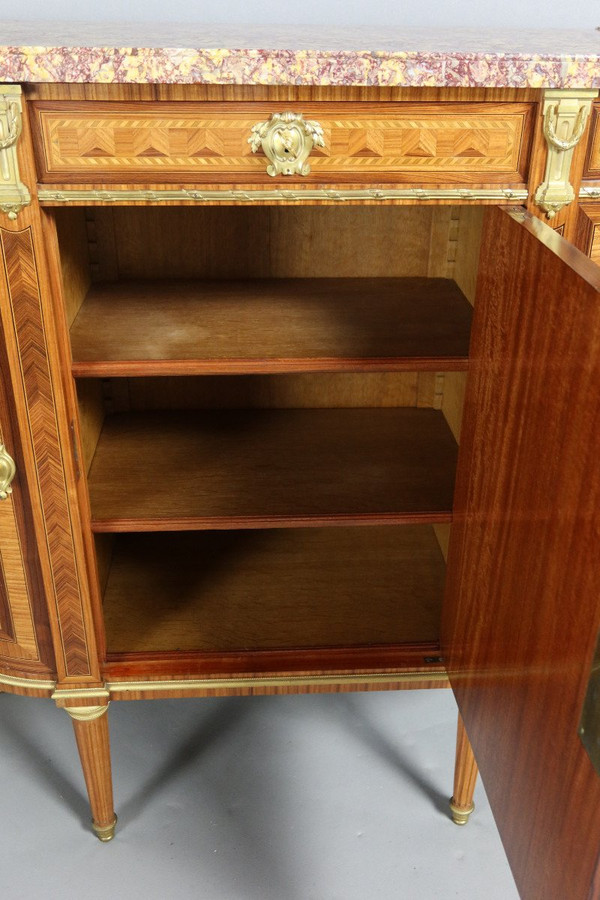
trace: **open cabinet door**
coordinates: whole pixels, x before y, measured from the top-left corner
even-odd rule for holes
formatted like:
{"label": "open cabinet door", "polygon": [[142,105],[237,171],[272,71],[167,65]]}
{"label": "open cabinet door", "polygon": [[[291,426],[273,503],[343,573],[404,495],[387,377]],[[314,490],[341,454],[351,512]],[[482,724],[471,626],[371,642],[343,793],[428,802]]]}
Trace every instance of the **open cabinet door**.
{"label": "open cabinet door", "polygon": [[491,209],[486,214],[471,345],[471,363],[462,430],[443,629],[444,652],[452,683],[522,900],[589,900],[600,897],[600,883],[593,878],[600,847],[600,780],[581,742],[578,727],[600,623],[600,269],[542,223],[520,210]]}

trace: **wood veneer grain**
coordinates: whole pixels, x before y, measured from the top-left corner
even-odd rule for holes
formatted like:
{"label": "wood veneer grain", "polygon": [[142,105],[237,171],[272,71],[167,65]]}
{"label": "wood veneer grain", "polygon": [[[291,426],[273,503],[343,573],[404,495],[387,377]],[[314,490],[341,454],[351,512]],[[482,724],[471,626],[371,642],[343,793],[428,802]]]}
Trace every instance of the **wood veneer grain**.
{"label": "wood veneer grain", "polygon": [[[107,379],[100,382],[107,392],[104,401],[109,412],[122,412],[133,410],[193,409],[310,408],[414,407],[439,408],[444,379],[444,373],[418,372],[332,373],[273,374],[266,375],[170,376]],[[82,378],[77,380],[78,390],[85,395],[86,385],[100,383],[95,379]]]}
{"label": "wood veneer grain", "polygon": [[580,249],[596,263],[600,262],[600,213],[599,204],[590,203],[592,204],[580,205],[578,209],[577,228],[576,238],[574,242],[576,246]]}
{"label": "wood veneer grain", "polygon": [[585,160],[583,175],[584,179],[592,181],[597,180],[600,176],[600,103],[597,101],[592,104],[588,136],[587,149]]}
{"label": "wood veneer grain", "polygon": [[[284,101],[260,102],[162,102],[69,102],[35,101],[34,125],[40,181],[45,184],[66,181],[74,184],[96,178],[108,184],[131,179],[142,184],[150,181],[208,183],[247,181],[265,185],[270,181],[263,152],[253,154],[247,142],[253,125],[287,109]],[[378,185],[382,181],[423,184],[444,181],[471,183],[522,184],[525,179],[534,107],[532,103],[466,103],[406,102],[402,104],[364,101],[356,103],[306,100],[301,111],[306,119],[318,119],[324,131],[324,146],[311,151],[311,170],[307,176],[288,175],[286,185],[323,183],[338,184],[355,181]]]}
{"label": "wood veneer grain", "polygon": [[443,649],[453,685],[522,900],[588,900],[600,835],[600,782],[578,737],[578,723],[600,621],[598,537],[600,533],[600,413],[600,269],[541,222],[516,211],[517,221],[498,208],[487,214],[473,328],[471,367],[465,405],[444,610]]}
{"label": "wood veneer grain", "polygon": [[86,214],[84,209],[73,210],[59,209],[54,212],[54,217],[57,235],[60,246],[60,260],[62,279],[62,296],[67,321],[70,326],[75,318],[88,291],[91,279]]}
{"label": "wood veneer grain", "polygon": [[473,798],[478,772],[477,766],[470,743],[467,736],[462,718],[459,713],[458,720],[453,795],[451,801],[453,808],[453,814],[457,811],[469,813],[473,810]]}
{"label": "wood veneer grain", "polygon": [[423,278],[297,279],[275,279],[239,281],[172,281],[120,282],[96,285],[90,290],[71,328],[74,374],[91,376],[293,371],[320,371],[376,369],[441,369],[466,368],[471,314],[467,300],[452,280]]}
{"label": "wood veneer grain", "polygon": [[3,260],[10,303],[11,326],[19,353],[18,363],[23,381],[26,401],[19,413],[26,416],[35,460],[48,550],[56,568],[53,585],[56,602],[48,605],[59,610],[61,635],[60,640],[68,675],[84,680],[91,676],[92,661],[87,631],[90,624],[84,603],[78,544],[79,536],[71,527],[73,513],[70,506],[73,498],[69,491],[63,442],[66,423],[60,416],[59,399],[53,379],[56,347],[51,327],[44,315],[44,307],[48,300],[46,285],[41,283],[46,273],[37,265],[36,240],[31,224],[19,231],[0,228],[0,254]]}
{"label": "wood veneer grain", "polygon": [[99,671],[77,497],[76,466],[73,458],[71,420],[67,410],[64,373],[72,383],[68,370],[62,363],[60,266],[50,221],[39,208],[34,187],[36,180],[28,112],[23,109],[22,128],[17,147],[21,177],[32,193],[31,202],[20,211],[15,221],[3,216],[0,244],[5,279],[0,290],[0,306],[11,376],[11,388],[21,440],[18,468],[28,487],[31,500],[31,521],[27,527],[36,551],[44,589],[40,603],[46,609],[35,616],[37,621],[44,622],[47,610],[55,661],[52,668],[61,683],[81,686],[97,683]]}
{"label": "wood veneer grain", "polygon": [[432,409],[250,410],[116,414],[106,420],[88,476],[94,531],[169,530],[333,524],[450,521],[457,446],[440,412]]}
{"label": "wood veneer grain", "polygon": [[[247,204],[243,206],[156,206],[94,207],[86,210],[94,225],[96,280],[187,278],[219,279],[321,277],[392,277],[447,276],[445,267],[432,268],[428,265],[433,231],[437,250],[444,256],[447,242],[446,208],[341,205],[323,206],[260,206]],[[73,215],[77,210],[65,210]]]}
{"label": "wood veneer grain", "polygon": [[403,528],[342,529],[303,529],[118,536],[104,599],[108,651],[194,650],[237,650],[330,647],[344,647],[435,640],[439,633],[440,606],[444,580],[444,562],[431,527],[408,526]]}
{"label": "wood veneer grain", "polygon": [[[325,647],[307,649],[215,651],[134,651],[110,652],[103,670],[107,681],[147,678],[203,678],[228,676],[247,677],[255,674],[283,677],[287,675],[356,674],[365,674],[365,685],[369,683],[368,675],[407,672],[426,676],[418,685],[450,687],[446,680],[427,682],[427,674],[445,675],[445,667],[441,659],[439,641],[424,642],[338,648]],[[399,678],[396,686],[403,684]]]}
{"label": "wood veneer grain", "polygon": [[167,101],[176,102],[184,100],[211,101],[283,101],[322,100],[343,102],[362,101],[389,101],[485,102],[496,105],[499,110],[505,102],[538,102],[541,92],[539,88],[425,87],[319,85],[312,86],[298,85],[177,84],[60,83],[41,82],[23,84],[23,90],[28,100],[93,101]]}
{"label": "wood veneer grain", "polygon": [[80,721],[74,718],[72,723],[86,785],[94,827],[108,828],[115,822],[109,735],[107,714],[105,711],[100,717],[90,721]]}
{"label": "wood veneer grain", "polygon": [[0,320],[0,441],[15,461],[16,472],[12,487],[12,495],[0,504],[0,656],[7,660],[0,665],[2,671],[23,675],[28,670],[53,671],[54,661],[44,589],[35,539],[29,486],[22,467],[22,441],[14,398],[10,383],[5,333]]}

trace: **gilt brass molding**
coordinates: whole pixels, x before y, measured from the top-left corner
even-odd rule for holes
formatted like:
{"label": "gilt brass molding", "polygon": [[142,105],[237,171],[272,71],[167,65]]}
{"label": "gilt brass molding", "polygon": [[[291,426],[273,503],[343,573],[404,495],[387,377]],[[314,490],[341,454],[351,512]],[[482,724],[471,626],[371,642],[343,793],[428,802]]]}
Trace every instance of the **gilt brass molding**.
{"label": "gilt brass molding", "polygon": [[445,671],[426,672],[401,671],[389,673],[355,674],[264,676],[247,676],[227,678],[215,678],[123,681],[107,682],[106,686],[113,699],[119,699],[117,695],[129,692],[152,692],[210,690],[220,690],[246,688],[263,688],[326,685],[332,686],[350,684],[387,684],[421,682],[439,682],[447,685],[448,677]]}
{"label": "gilt brass molding", "polygon": [[109,703],[105,704],[105,705],[73,707],[65,706],[63,708],[73,720],[85,722],[93,721],[100,718],[107,713]]}
{"label": "gilt brass molding", "polygon": [[579,195],[579,200],[596,200],[600,199],[600,185],[596,186],[583,186],[580,188]]}
{"label": "gilt brass molding", "polygon": [[554,218],[556,213],[575,199],[575,193],[570,181],[570,171],[573,152],[584,132],[592,102],[598,95],[597,90],[546,90],[543,99],[544,134],[548,149],[544,179],[535,192],[535,203],[545,211],[548,219]]}
{"label": "gilt brass molding", "polygon": [[22,114],[21,89],[19,85],[1,85],[0,90],[0,208],[11,220],[15,220],[22,207],[30,203],[31,197],[27,187],[21,182],[20,177],[16,146],[22,130]]}
{"label": "gilt brass molding", "polygon": [[94,705],[93,701],[102,700],[108,700],[110,696],[109,691],[104,687],[97,687],[95,688],[59,688],[55,689],[52,695],[52,699],[58,702],[68,703],[68,701],[77,700],[87,700],[91,701],[90,705]]}
{"label": "gilt brass molding", "polygon": [[527,189],[516,188],[481,189],[473,188],[410,188],[388,189],[365,188],[339,190],[322,188],[317,189],[223,190],[169,189],[152,190],[141,188],[137,189],[108,189],[104,190],[70,189],[59,190],[40,188],[37,196],[41,204],[58,205],[73,203],[121,203],[140,202],[151,203],[193,201],[201,203],[223,202],[228,203],[329,201],[333,202],[356,201],[389,201],[397,200],[420,201],[435,201],[446,200],[459,202],[492,201],[502,202],[525,201],[528,197]]}
{"label": "gilt brass molding", "polygon": [[322,126],[316,121],[304,119],[302,113],[287,112],[273,113],[269,120],[255,124],[248,139],[253,153],[261,149],[270,161],[266,171],[270,176],[283,175],[309,175],[311,165],[306,161],[313,147],[324,147],[324,136]]}
{"label": "gilt brass molding", "polygon": [[116,814],[113,820],[109,825],[101,826],[92,821],[92,828],[99,840],[104,843],[111,841],[114,838],[116,826],[118,821]]}
{"label": "gilt brass molding", "polygon": [[3,685],[7,687],[45,691],[53,691],[56,686],[56,681],[50,680],[13,676],[6,674],[0,673],[0,690]]}
{"label": "gilt brass molding", "polygon": [[471,815],[475,808],[475,804],[473,802],[469,808],[465,809],[456,805],[453,798],[449,801],[449,805],[451,812],[451,816],[453,821],[456,825],[463,826],[467,824]]}
{"label": "gilt brass molding", "polygon": [[[391,673],[322,675],[306,676],[267,676],[259,677],[247,676],[228,678],[206,678],[122,681],[107,682],[105,688],[77,689],[56,689],[56,682],[50,680],[30,679],[0,674],[0,685],[50,691],[50,698],[57,702],[62,701],[67,712],[74,709],[78,714],[90,709],[107,711],[109,698],[120,699],[118,695],[130,692],[151,692],[213,690],[259,687],[280,687],[357,684],[408,684],[412,682],[437,683],[446,686],[449,679],[445,671],[406,672],[400,671]],[[84,706],[74,707],[67,705],[72,700],[107,701],[101,704],[91,702]],[[99,712],[97,718],[104,713]],[[87,720],[80,715],[80,719]]]}

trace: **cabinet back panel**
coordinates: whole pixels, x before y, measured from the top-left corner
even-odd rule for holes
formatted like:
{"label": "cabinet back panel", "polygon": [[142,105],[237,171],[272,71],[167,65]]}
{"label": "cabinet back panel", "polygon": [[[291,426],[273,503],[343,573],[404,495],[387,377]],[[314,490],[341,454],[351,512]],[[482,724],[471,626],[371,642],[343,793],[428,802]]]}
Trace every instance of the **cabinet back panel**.
{"label": "cabinet back panel", "polygon": [[436,373],[397,373],[335,374],[177,377],[114,379],[104,383],[113,411],[173,409],[268,408],[387,407],[431,407],[436,405],[436,390],[438,386]]}
{"label": "cabinet back panel", "polygon": [[65,304],[69,323],[73,321],[88,289],[90,280],[181,278],[340,277],[453,277],[472,304],[474,298],[483,210],[477,207],[389,206],[376,207],[312,206],[292,207],[110,207],[60,209],[54,211],[61,253]]}
{"label": "cabinet back panel", "polygon": [[95,239],[102,252],[98,258],[97,277],[101,280],[120,278],[209,278],[415,276],[446,273],[428,271],[432,224],[440,215],[435,207],[310,207],[145,207],[98,208],[93,210]]}

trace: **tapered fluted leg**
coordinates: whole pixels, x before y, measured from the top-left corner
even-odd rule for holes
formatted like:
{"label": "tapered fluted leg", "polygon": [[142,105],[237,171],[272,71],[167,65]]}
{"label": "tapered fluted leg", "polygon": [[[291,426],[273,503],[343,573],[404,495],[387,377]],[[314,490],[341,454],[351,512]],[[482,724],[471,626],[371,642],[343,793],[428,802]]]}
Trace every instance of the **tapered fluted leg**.
{"label": "tapered fluted leg", "polygon": [[73,721],[74,731],[88,794],[92,815],[92,827],[99,839],[104,842],[110,841],[114,836],[117,819],[114,812],[108,722],[106,713],[108,706],[90,706],[86,707],[65,707]]}
{"label": "tapered fluted leg", "polygon": [[465,825],[474,809],[473,796],[478,773],[478,769],[472,749],[465,730],[462,718],[459,713],[458,720],[456,754],[453,797],[450,801],[450,807],[453,821],[458,825]]}

